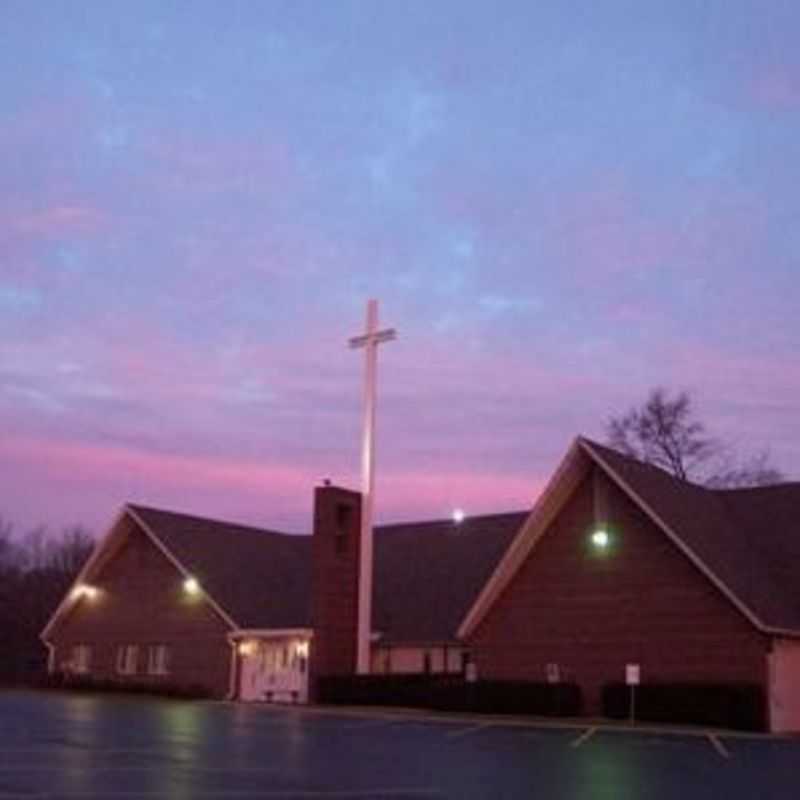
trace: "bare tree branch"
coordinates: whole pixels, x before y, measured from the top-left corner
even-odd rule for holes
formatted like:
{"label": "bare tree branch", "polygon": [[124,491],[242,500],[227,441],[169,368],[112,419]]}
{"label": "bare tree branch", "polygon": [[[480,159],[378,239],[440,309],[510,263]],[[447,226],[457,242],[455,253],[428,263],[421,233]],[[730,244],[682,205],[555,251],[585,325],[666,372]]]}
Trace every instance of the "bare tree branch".
{"label": "bare tree branch", "polygon": [[704,425],[694,417],[690,393],[682,391],[671,397],[663,387],[657,387],[650,392],[643,406],[633,408],[623,415],[611,418],[607,425],[607,444],[624,454],[666,470],[681,480],[705,484],[713,488],[734,488],[781,482],[783,475],[769,464],[769,454],[765,451],[745,461],[737,461],[727,446],[707,433]]}

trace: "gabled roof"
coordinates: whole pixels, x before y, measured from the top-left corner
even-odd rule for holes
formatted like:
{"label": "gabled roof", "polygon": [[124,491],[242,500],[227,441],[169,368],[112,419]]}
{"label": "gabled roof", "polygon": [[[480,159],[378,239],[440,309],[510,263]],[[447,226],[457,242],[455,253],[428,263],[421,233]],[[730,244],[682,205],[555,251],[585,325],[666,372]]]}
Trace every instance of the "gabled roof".
{"label": "gabled roof", "polygon": [[714,490],[679,480],[660,469],[637,461],[596,443],[584,439],[584,447],[628,485],[638,498],[649,506],[753,616],[758,628],[800,632],[800,482],[744,489]]}
{"label": "gabled roof", "polygon": [[718,589],[761,631],[776,633],[800,634],[800,526],[796,523],[800,510],[800,483],[746,489],[714,490],[682,481],[656,467],[638,461],[588,439],[577,438],[525,524],[465,618],[459,632],[464,637],[473,630],[530,553],[555,516],[593,464],[598,467],[629,496]]}
{"label": "gabled roof", "polygon": [[[285,629],[311,627],[311,536],[293,535],[138,505],[127,505],[120,516],[134,521],[182,574],[196,578],[210,603],[233,629]],[[376,527],[374,539],[375,564],[373,628],[381,633],[383,640],[394,642],[426,642],[454,640],[458,625],[525,518],[525,512],[468,518],[459,524],[447,520]],[[94,579],[124,533],[118,518],[75,583]],[[59,616],[70,608],[69,594],[42,633],[45,639]]]}

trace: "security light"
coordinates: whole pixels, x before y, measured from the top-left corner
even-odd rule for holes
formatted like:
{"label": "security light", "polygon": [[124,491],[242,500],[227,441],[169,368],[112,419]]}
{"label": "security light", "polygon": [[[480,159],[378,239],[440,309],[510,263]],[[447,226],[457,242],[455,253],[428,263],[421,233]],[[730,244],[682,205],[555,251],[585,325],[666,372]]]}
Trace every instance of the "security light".
{"label": "security light", "polygon": [[243,656],[249,656],[255,654],[257,647],[255,642],[251,641],[244,641],[239,645],[238,650],[239,654]]}
{"label": "security light", "polygon": [[195,578],[191,577],[187,577],[183,583],[183,588],[186,593],[190,595],[195,595],[199,593],[200,589],[199,583]]}
{"label": "security light", "polygon": [[72,590],[72,597],[76,600],[84,597],[89,600],[94,600],[98,595],[98,590],[96,587],[86,584],[79,584]]}
{"label": "security light", "polygon": [[599,550],[603,550],[607,549],[610,543],[610,537],[608,532],[604,529],[598,529],[593,532],[591,536],[591,542],[595,549]]}
{"label": "security light", "polygon": [[452,519],[455,524],[459,524],[463,522],[466,516],[464,510],[460,508],[455,508],[452,512]]}

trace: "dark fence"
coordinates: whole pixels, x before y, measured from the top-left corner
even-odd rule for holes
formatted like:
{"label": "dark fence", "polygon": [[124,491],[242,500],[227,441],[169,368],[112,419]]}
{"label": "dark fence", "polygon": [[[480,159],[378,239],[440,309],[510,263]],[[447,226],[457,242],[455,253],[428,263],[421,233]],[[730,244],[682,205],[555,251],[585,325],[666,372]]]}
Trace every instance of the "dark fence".
{"label": "dark fence", "polygon": [[62,673],[53,673],[41,679],[37,684],[38,688],[67,690],[72,691],[158,696],[179,699],[206,699],[212,697],[212,692],[206,687],[194,684],[156,683],[91,678],[86,676],[67,675]]}
{"label": "dark fence", "polygon": [[582,696],[580,688],[576,684],[481,680],[467,683],[461,676],[414,674],[396,674],[392,675],[335,676],[319,678],[317,684],[317,702],[331,704],[396,706],[446,711],[461,711],[492,714],[522,714],[556,716],[578,716],[582,709]]}
{"label": "dark fence", "polygon": [[[744,730],[764,730],[766,726],[766,706],[763,688],[755,684],[664,683],[660,684],[643,684],[635,688],[635,716],[636,720],[681,724],[685,723]],[[606,716],[621,719],[630,717],[631,688],[621,683],[611,683],[603,688],[603,711]]]}

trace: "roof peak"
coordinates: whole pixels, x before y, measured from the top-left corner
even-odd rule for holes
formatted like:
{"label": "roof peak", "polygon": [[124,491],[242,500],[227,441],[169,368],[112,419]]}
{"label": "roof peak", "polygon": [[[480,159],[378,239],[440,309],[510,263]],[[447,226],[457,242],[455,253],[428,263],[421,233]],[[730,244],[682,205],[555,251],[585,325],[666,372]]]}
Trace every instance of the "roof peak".
{"label": "roof peak", "polygon": [[577,441],[590,449],[599,450],[601,456],[603,451],[613,453],[616,457],[630,462],[638,467],[650,470],[673,481],[680,487],[690,487],[696,490],[701,490],[712,495],[727,496],[739,493],[753,493],[761,491],[765,492],[786,487],[795,487],[796,490],[800,490],[800,482],[787,481],[763,485],[742,487],[710,487],[700,483],[680,478],[662,467],[639,459],[621,451],[609,445],[597,442],[583,435],[578,435]]}

